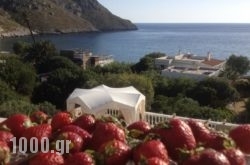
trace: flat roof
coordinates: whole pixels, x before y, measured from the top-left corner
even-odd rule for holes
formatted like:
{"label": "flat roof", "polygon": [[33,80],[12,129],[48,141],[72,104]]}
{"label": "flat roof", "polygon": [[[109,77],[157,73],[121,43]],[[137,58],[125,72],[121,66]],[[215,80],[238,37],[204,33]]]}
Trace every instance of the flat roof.
{"label": "flat roof", "polygon": [[168,68],[163,70],[163,71],[168,72],[173,72],[184,73],[191,74],[200,75],[205,74],[203,75],[208,75],[215,72],[219,70],[220,69],[214,69],[202,67],[197,69],[198,68],[194,68],[178,67],[170,67]]}

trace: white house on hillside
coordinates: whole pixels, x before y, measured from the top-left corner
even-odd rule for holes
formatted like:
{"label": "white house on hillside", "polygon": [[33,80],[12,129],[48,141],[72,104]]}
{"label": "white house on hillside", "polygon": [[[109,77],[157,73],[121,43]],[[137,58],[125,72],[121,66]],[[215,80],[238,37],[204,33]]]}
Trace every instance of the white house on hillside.
{"label": "white house on hillside", "polygon": [[175,56],[168,56],[157,58],[155,60],[155,65],[157,68],[162,70],[161,73],[164,76],[174,78],[183,77],[187,77],[197,79],[203,79],[207,77],[218,76],[221,70],[223,70],[226,62],[225,60],[214,59],[210,53],[207,54],[207,56],[198,56],[190,53],[182,54],[181,53]]}

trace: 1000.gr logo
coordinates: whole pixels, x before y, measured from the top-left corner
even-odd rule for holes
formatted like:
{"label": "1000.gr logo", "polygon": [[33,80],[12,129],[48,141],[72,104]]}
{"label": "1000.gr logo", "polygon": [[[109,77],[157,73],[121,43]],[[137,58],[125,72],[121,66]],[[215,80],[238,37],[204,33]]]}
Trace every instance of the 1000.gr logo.
{"label": "1000.gr logo", "polygon": [[[36,153],[40,151],[46,153],[50,151],[50,147],[49,140],[47,137],[43,137],[40,142],[37,138],[33,137],[28,141],[26,138],[22,137],[19,140],[17,144],[17,138],[15,137],[11,139],[11,142],[13,142],[13,149],[12,149],[14,154],[19,152],[25,154],[23,153],[27,153],[27,151],[31,153]],[[69,153],[70,148],[69,148],[71,141],[69,140],[57,140],[55,143],[55,151],[51,151],[54,152],[55,152],[59,154]],[[18,145],[18,147],[14,147]]]}

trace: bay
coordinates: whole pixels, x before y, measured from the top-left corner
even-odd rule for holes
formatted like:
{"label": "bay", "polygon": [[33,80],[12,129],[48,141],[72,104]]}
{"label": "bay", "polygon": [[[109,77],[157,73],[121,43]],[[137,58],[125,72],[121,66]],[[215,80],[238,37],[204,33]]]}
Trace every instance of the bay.
{"label": "bay", "polygon": [[[93,33],[74,33],[55,35],[55,34],[35,36],[36,40],[49,40],[55,44],[58,50],[61,49],[71,49],[78,48],[91,51],[96,54],[103,55],[113,55],[116,61],[127,62],[136,62],[146,54],[153,52],[162,52],[171,55],[176,55],[179,51],[193,53],[199,55],[206,55],[209,50],[215,58],[225,59],[232,54],[241,55],[250,57],[250,24],[171,24],[167,24],[137,24],[139,30],[133,31],[128,31]],[[13,43],[19,41],[24,41],[31,42],[30,36],[24,36],[26,37],[10,38],[5,38],[0,40],[0,51],[11,51]]]}

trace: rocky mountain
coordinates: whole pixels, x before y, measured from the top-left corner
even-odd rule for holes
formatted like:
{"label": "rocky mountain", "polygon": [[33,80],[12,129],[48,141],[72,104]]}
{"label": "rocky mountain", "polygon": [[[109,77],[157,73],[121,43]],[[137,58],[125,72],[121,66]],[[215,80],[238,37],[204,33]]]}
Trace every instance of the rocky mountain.
{"label": "rocky mountain", "polygon": [[96,0],[1,0],[0,5],[0,35],[5,36],[17,33],[16,35],[21,35],[16,32],[23,33],[28,33],[27,27],[28,23],[33,31],[37,33],[56,33],[79,32],[101,31],[126,30],[135,30],[136,26],[128,20],[126,20],[114,15],[107,9],[103,6]]}

